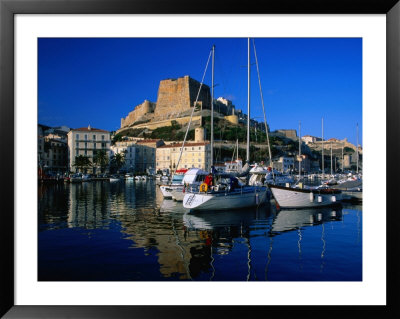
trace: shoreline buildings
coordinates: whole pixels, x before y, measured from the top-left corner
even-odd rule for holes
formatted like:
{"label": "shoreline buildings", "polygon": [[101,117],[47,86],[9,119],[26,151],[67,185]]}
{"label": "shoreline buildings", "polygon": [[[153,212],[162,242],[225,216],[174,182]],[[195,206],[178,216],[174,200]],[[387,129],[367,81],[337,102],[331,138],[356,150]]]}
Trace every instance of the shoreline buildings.
{"label": "shoreline buildings", "polygon": [[[77,167],[74,165],[76,157],[80,155],[86,156],[93,164],[93,159],[97,151],[104,150],[108,156],[110,151],[111,141],[110,136],[110,132],[102,129],[93,128],[89,125],[88,127],[84,127],[75,129],[71,129],[68,133],[68,156],[69,170],[73,172],[77,171]],[[95,166],[91,166],[84,169],[84,173],[91,173],[95,174],[100,172],[100,168]]]}

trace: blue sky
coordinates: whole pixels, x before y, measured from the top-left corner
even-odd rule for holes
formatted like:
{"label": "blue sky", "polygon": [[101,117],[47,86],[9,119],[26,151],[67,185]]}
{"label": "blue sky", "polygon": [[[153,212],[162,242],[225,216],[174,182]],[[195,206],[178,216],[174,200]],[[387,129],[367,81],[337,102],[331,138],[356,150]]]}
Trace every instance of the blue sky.
{"label": "blue sky", "polygon": [[[50,126],[66,125],[73,128],[88,126],[109,130],[119,129],[121,117],[125,117],[134,107],[146,99],[155,102],[160,80],[188,75],[197,80],[201,80],[212,45],[216,44],[215,59],[215,97],[222,96],[232,100],[235,106],[247,113],[247,38],[39,38],[38,43],[38,122]],[[357,137],[356,125],[359,124],[359,141],[362,146],[362,38],[256,38],[255,42],[268,123],[271,129],[297,129],[301,121],[301,135],[321,136],[321,118],[324,117],[324,138],[347,138],[355,145]],[[263,122],[263,115],[254,55],[252,50],[251,61],[251,117]],[[211,66],[206,73],[205,83],[211,85]]]}

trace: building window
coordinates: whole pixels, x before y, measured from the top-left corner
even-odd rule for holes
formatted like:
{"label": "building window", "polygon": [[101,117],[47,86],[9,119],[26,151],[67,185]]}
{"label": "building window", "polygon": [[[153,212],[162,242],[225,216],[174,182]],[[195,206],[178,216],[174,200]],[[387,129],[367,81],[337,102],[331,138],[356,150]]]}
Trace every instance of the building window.
{"label": "building window", "polygon": [[103,136],[102,134],[102,140],[106,139],[105,138],[104,134]]}
{"label": "building window", "polygon": [[79,134],[76,134],[76,139],[79,140]]}
{"label": "building window", "polygon": [[87,148],[87,142],[85,142],[85,148]]}
{"label": "building window", "polygon": [[84,135],[85,139],[86,141],[87,139],[87,134]]}
{"label": "building window", "polygon": [[96,149],[96,143],[94,143],[94,149]]}
{"label": "building window", "polygon": [[85,155],[87,155],[87,150],[85,150]]}
{"label": "building window", "polygon": [[93,140],[96,140],[96,135],[93,135]]}

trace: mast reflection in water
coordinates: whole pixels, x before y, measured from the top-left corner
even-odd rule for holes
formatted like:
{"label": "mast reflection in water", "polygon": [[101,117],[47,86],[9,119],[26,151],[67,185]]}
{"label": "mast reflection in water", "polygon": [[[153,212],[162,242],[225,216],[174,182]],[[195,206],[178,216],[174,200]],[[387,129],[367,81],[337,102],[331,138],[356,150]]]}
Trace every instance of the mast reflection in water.
{"label": "mast reflection in water", "polygon": [[245,210],[191,213],[184,209],[181,203],[163,199],[159,189],[153,181],[134,182],[123,181],[114,183],[103,182],[57,185],[39,185],[38,262],[38,278],[42,281],[163,281],[167,280],[226,281],[362,281],[362,213],[361,206],[307,210],[284,210],[277,212],[273,204]]}

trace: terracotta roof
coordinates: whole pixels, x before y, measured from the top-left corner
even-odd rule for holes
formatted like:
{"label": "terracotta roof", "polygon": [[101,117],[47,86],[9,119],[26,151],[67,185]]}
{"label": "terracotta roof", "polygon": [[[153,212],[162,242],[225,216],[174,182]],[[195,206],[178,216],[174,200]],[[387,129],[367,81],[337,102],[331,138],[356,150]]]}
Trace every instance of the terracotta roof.
{"label": "terracotta roof", "polygon": [[70,129],[73,131],[80,131],[95,132],[102,132],[109,133],[109,131],[99,129],[95,128],[90,128],[90,129],[87,127],[81,127],[83,128]]}
{"label": "terracotta roof", "polygon": [[[185,143],[184,147],[201,146],[203,146],[209,144],[209,142],[196,142],[198,143],[192,142],[194,143]],[[181,147],[183,143],[174,143],[176,144],[165,145],[158,147],[161,148],[168,148]]]}

